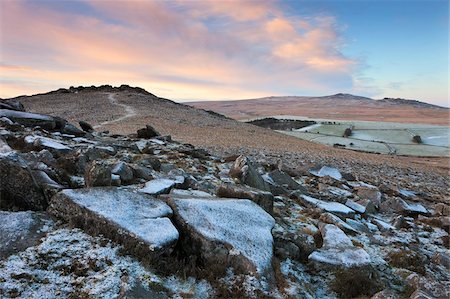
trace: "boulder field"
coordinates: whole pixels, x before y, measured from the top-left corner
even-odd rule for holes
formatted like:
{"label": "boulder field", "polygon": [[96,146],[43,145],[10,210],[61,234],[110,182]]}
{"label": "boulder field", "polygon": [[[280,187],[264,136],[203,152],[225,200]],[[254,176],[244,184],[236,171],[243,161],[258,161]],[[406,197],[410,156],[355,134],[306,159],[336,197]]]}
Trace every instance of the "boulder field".
{"label": "boulder field", "polygon": [[0,107],[0,298],[261,298],[448,298],[450,256],[448,248],[449,210],[447,204],[423,200],[416,190],[401,190],[358,180],[351,174],[342,172],[330,161],[329,165],[317,165],[304,172],[304,165],[275,165],[246,156],[220,157],[161,135],[149,124],[133,135],[114,135],[96,131],[86,122],[80,122],[81,129],[58,117],[24,112],[21,103],[9,100]]}

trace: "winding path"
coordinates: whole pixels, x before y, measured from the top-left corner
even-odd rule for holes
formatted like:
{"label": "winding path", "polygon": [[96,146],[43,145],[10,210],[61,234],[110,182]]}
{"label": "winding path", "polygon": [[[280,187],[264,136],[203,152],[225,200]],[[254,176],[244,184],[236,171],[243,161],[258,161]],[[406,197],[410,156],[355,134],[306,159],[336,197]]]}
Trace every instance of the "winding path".
{"label": "winding path", "polygon": [[111,105],[119,106],[125,109],[125,115],[122,116],[118,118],[112,120],[106,121],[94,126],[94,128],[98,128],[109,124],[119,122],[126,119],[134,116],[137,114],[134,108],[128,105],[120,103],[118,101],[115,97],[113,93],[109,93],[108,95],[108,99]]}

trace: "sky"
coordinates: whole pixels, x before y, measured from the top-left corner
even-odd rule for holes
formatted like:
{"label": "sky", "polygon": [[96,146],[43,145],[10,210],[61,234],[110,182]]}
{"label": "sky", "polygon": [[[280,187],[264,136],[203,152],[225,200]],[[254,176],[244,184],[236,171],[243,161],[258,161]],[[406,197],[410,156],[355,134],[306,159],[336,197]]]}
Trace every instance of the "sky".
{"label": "sky", "polygon": [[448,74],[449,2],[445,0],[308,0],[286,1],[269,0],[239,1],[230,0],[212,1],[135,1],[81,0],[77,1],[45,0],[0,0],[0,97],[6,98],[25,94],[29,95],[72,86],[86,86],[106,84],[139,86],[156,95],[178,101],[211,100],[227,100],[286,95],[313,96],[348,93],[376,98],[392,97],[415,99],[448,107]]}

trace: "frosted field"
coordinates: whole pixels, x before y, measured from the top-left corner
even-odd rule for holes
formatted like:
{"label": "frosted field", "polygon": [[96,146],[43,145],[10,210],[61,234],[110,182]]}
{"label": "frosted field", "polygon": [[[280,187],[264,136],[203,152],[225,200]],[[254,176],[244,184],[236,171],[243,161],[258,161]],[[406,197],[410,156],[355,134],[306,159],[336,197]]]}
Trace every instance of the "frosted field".
{"label": "frosted field", "polygon": [[[401,155],[422,156],[441,156],[450,157],[450,127],[419,124],[412,124],[366,121],[351,121],[315,119],[318,123],[314,125],[291,131],[278,131],[301,139],[332,146],[336,144],[344,145],[347,149],[377,153]],[[346,128],[352,127],[352,135],[347,138],[342,137]],[[419,135],[422,140],[422,144],[417,144],[412,141],[413,135]],[[276,116],[276,118],[293,119],[304,119],[297,117]]]}

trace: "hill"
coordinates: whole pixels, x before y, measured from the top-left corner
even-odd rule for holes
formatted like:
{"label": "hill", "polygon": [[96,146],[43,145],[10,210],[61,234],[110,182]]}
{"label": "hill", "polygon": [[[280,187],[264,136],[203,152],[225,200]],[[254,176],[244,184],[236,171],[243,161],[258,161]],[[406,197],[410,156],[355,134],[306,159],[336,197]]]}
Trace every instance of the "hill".
{"label": "hill", "polygon": [[404,123],[418,123],[440,125],[449,125],[449,109],[414,100],[396,99],[386,98],[382,100],[375,100],[365,97],[339,93],[340,94],[318,97],[293,96],[271,97],[233,101],[216,101],[194,102],[186,103],[197,108],[212,110],[238,120],[243,120],[278,115],[302,116],[303,117],[323,119],[352,120],[397,122]]}
{"label": "hill", "polygon": [[[149,123],[164,135],[171,135],[173,139],[207,149],[221,155],[246,154],[274,161],[283,161],[288,164],[309,166],[317,164],[330,164],[348,171],[354,171],[362,176],[380,180],[380,169],[384,168],[383,176],[389,181],[397,181],[396,176],[397,171],[409,176],[411,167],[416,167],[418,172],[427,172],[431,176],[429,181],[441,186],[442,176],[448,169],[448,159],[443,158],[393,157],[352,152],[350,156],[348,151],[329,147],[302,140],[266,129],[233,120],[217,113],[195,108],[158,97],[142,89],[124,85],[120,87],[103,86],[97,87],[80,87],[68,89],[61,89],[43,94],[17,97],[23,104],[27,111],[52,115],[62,117],[75,124],[82,120],[91,124],[99,131],[107,130],[113,134],[130,134]],[[271,103],[280,103],[276,108],[272,105],[272,111],[283,108],[283,98],[275,98]],[[409,185],[414,179],[403,181]],[[242,102],[266,101],[263,99]],[[436,182],[436,173],[440,173],[438,180]],[[330,102],[328,98],[323,102]]]}

